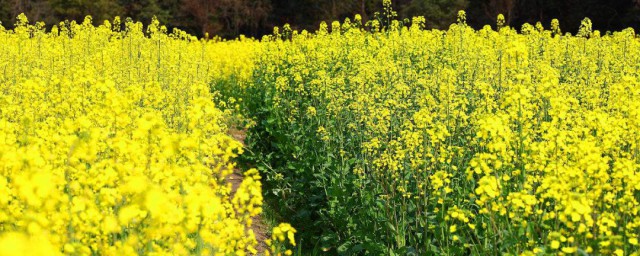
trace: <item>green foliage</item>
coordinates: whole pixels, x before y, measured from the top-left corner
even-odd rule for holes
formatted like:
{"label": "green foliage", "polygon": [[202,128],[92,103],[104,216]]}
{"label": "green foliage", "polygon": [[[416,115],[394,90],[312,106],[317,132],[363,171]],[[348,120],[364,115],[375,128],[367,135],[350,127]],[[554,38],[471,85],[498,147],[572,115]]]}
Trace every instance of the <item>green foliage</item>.
{"label": "green foliage", "polygon": [[[635,82],[637,53],[630,44],[637,43],[632,28],[605,38],[593,31],[589,20],[584,21],[578,37],[559,35],[561,30],[557,21],[546,31],[541,24],[523,25],[520,34],[499,17],[499,30],[487,26],[480,31],[468,27],[466,11],[459,11],[448,30],[424,30],[425,19],[418,17],[409,22],[397,20],[390,1],[385,1],[384,9],[363,25],[350,19],[343,22],[322,23],[315,33],[297,32],[286,26],[263,39],[264,52],[257,55],[251,83],[246,87],[236,87],[232,81],[215,83],[212,87],[224,96],[243,99],[243,111],[256,122],[247,132],[245,162],[257,166],[265,180],[266,201],[278,216],[297,227],[304,252],[325,252],[330,255],[466,255],[533,254],[580,251],[608,252],[588,230],[576,230],[583,218],[575,210],[573,198],[598,196],[596,180],[573,162],[590,163],[573,141],[559,147],[557,137],[566,130],[576,132],[576,142],[589,135],[599,142],[603,137],[573,128],[573,122],[584,118],[567,119],[566,115],[604,106],[603,113],[616,115],[616,104],[628,104],[607,95],[608,80],[591,80],[594,74],[609,74],[613,85],[624,79]],[[627,217],[636,213],[603,213],[613,208],[594,205],[581,207],[580,211],[615,216],[618,226],[636,232]],[[603,177],[610,180],[611,165],[602,162]],[[638,197],[630,185],[620,185],[635,201]],[[567,113],[558,114],[558,106],[566,106]],[[618,144],[608,144],[612,150],[619,150]],[[558,103],[575,98],[575,103]],[[623,150],[622,159],[632,152]],[[596,159],[604,156],[596,149]],[[608,54],[604,47],[615,49]]]}
{"label": "green foliage", "polygon": [[[332,28],[330,33],[323,25],[317,34],[331,33],[334,39],[342,33],[354,36],[339,42],[328,40],[312,48],[278,45],[279,39],[272,42],[273,52],[260,55],[253,77],[254,83],[246,88],[234,88],[233,83],[214,83],[211,88],[228,97],[243,98],[243,110],[257,122],[249,131],[245,141],[248,151],[243,157],[244,163],[255,164],[263,174],[265,198],[275,211],[298,229],[304,251],[322,251],[330,254],[349,255],[371,254],[376,255],[417,255],[433,251],[441,246],[419,229],[427,229],[425,221],[420,225],[420,218],[397,215],[403,212],[415,213],[417,205],[407,202],[399,195],[385,198],[387,184],[378,182],[384,177],[363,177],[373,172],[371,164],[372,158],[363,153],[362,142],[371,137],[366,128],[354,121],[360,119],[359,115],[346,109],[334,112],[332,104],[349,104],[345,102],[332,102],[332,96],[321,94],[312,96],[308,90],[299,91],[295,88],[313,88],[329,74],[346,80],[345,88],[335,88],[336,92],[345,93],[358,87],[358,81],[349,79],[350,75],[363,72],[369,69],[362,59],[355,59],[347,53],[363,50],[349,43],[349,39],[365,40],[374,38],[383,34],[368,34],[360,39],[357,35],[365,30],[377,31],[400,30],[396,26],[368,27],[377,25],[370,23],[362,29],[358,24],[345,22],[340,29]],[[328,43],[339,43],[339,50],[319,59],[293,59],[281,54],[280,50],[291,51],[304,56],[312,56],[319,51],[328,48]],[[372,46],[361,52],[373,59],[374,54],[384,51],[382,45]],[[400,128],[402,117],[411,116],[410,112],[394,112],[393,126]],[[373,77],[384,77],[390,75],[378,67],[370,69]],[[378,16],[392,23],[393,12],[390,8]],[[399,56],[405,54],[401,48],[394,48],[392,54]],[[385,98],[377,98],[375,104],[384,104]],[[414,61],[421,60],[416,56],[407,55]],[[383,79],[374,82],[388,84]],[[393,131],[394,136],[398,135],[398,130]],[[281,38],[278,33],[272,38]],[[409,79],[408,83],[417,82]]]}

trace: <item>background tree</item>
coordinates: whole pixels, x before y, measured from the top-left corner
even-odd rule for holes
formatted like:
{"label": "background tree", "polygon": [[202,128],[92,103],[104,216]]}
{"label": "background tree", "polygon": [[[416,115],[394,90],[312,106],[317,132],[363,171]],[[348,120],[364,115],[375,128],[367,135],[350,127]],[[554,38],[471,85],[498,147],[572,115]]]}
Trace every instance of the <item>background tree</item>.
{"label": "background tree", "polygon": [[123,13],[123,8],[117,1],[105,0],[49,0],[49,5],[52,9],[50,14],[58,20],[62,20],[67,19],[71,20],[82,21],[86,15],[91,15],[93,19],[96,23],[101,23],[103,20],[112,18]]}
{"label": "background tree", "polygon": [[4,26],[11,26],[16,17],[21,13],[25,13],[30,20],[35,21],[43,21],[47,23],[57,21],[57,19],[51,17],[51,9],[48,0],[0,0],[1,5],[0,8],[0,18]]}
{"label": "background tree", "polygon": [[124,16],[132,17],[136,17],[136,19],[144,22],[148,22],[155,16],[160,22],[164,24],[176,22],[173,18],[174,14],[172,10],[176,10],[180,5],[180,0],[119,0],[119,4],[123,9]]}
{"label": "background tree", "polygon": [[485,13],[488,17],[493,17],[494,21],[499,14],[503,14],[505,18],[505,23],[509,25],[516,14],[517,9],[515,8],[518,2],[517,0],[488,0],[483,5],[483,9]]}
{"label": "background tree", "polygon": [[2,4],[1,6],[0,4],[0,25],[5,26],[9,25],[5,23],[3,22],[10,21],[12,18],[12,13],[10,9],[9,10],[9,5]]}
{"label": "background tree", "polygon": [[469,3],[467,0],[423,0],[419,1],[409,1],[404,5],[398,7],[402,10],[400,13],[403,17],[424,16],[426,20],[426,27],[433,28],[446,29],[451,24],[456,21],[458,11],[466,9]]}
{"label": "background tree", "polygon": [[[236,37],[240,34],[256,37],[271,33],[273,26],[281,26],[287,22],[295,29],[315,30],[321,21],[343,20],[356,14],[360,14],[365,22],[377,11],[382,9],[382,0],[353,0],[349,1],[337,0],[0,0],[0,20],[5,27],[12,27],[19,13],[25,13],[31,21],[44,21],[50,25],[66,19],[82,21],[86,15],[92,15],[96,24],[115,16],[128,17],[148,23],[153,15],[170,28],[176,27],[199,36],[209,33],[228,38]],[[589,17],[593,23],[593,28],[603,32],[619,30],[629,27],[640,29],[640,0],[447,0],[392,0],[394,9],[398,12],[400,20],[414,16],[425,16],[428,27],[446,29],[456,18],[456,12],[461,9],[467,10],[467,24],[476,28],[489,24],[495,27],[497,14],[504,14],[506,24],[519,29],[524,22],[533,24],[538,21],[548,28],[551,19],[558,18],[563,31],[575,33],[584,17]]]}
{"label": "background tree", "polygon": [[200,34],[216,34],[229,37],[234,36],[246,31],[250,32],[257,33],[259,27],[266,21],[271,9],[270,1],[266,0],[183,0],[181,11],[187,15],[185,16],[193,18],[201,28]]}

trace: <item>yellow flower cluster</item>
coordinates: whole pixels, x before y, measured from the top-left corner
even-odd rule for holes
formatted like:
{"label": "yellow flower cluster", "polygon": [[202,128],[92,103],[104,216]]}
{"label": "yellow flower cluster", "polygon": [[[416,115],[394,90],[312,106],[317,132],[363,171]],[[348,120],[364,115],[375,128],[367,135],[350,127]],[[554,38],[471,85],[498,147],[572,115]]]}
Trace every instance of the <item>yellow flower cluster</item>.
{"label": "yellow flower cluster", "polygon": [[[296,229],[289,224],[285,223],[281,223],[281,224],[273,228],[272,233],[271,239],[267,239],[266,242],[267,245],[270,246],[270,251],[279,256],[283,254],[288,256],[293,254],[292,250],[286,249],[287,242],[286,244],[287,239],[288,243],[293,246],[296,246],[295,237]],[[266,255],[270,255],[269,251],[266,251]]]}
{"label": "yellow flower cluster", "polygon": [[[288,161],[311,161],[327,155],[316,163],[300,162],[301,166],[316,164],[314,171],[323,170],[336,180],[317,178],[319,184],[347,190],[353,184],[359,188],[346,196],[325,188],[330,206],[362,200],[362,205],[348,205],[344,215],[324,215],[327,223],[346,223],[343,216],[353,216],[345,227],[338,227],[336,233],[352,243],[372,244],[367,239],[375,236],[388,248],[405,248],[409,246],[426,254],[517,254],[538,253],[639,254],[640,210],[640,41],[632,29],[603,35],[591,29],[591,21],[584,20],[578,36],[562,35],[557,20],[552,21],[551,30],[545,30],[541,24],[524,26],[521,32],[504,25],[504,17],[499,17],[498,31],[487,26],[477,31],[465,25],[466,15],[461,11],[458,22],[445,31],[423,29],[423,19],[416,19],[410,27],[390,23],[387,29],[367,31],[357,22],[322,24],[317,33],[293,32],[293,38],[281,41],[277,35],[264,42],[269,50],[260,55],[261,67],[256,67],[264,79],[254,86],[266,90],[272,119],[265,130],[276,129],[275,136],[288,133],[292,149],[308,154]],[[358,219],[359,206],[366,208],[359,213],[372,215]],[[306,136],[314,138],[303,142],[294,139]],[[377,226],[367,224],[374,220],[385,221]],[[325,211],[333,214],[342,210],[336,207]],[[302,176],[313,180],[317,173]],[[372,229],[359,232],[360,227]]]}
{"label": "yellow flower cluster", "polygon": [[144,30],[141,24],[128,21],[122,26],[118,18],[97,27],[93,26],[89,16],[82,24],[62,23],[46,33],[42,24],[30,25],[25,16],[20,16],[15,30],[0,29],[0,103],[0,255],[88,255],[93,254],[118,255],[187,255],[192,254],[219,255],[256,253],[257,240],[251,229],[251,218],[262,211],[261,179],[256,170],[248,170],[239,188],[232,194],[231,184],[225,180],[235,167],[233,159],[242,152],[241,144],[226,134],[231,112],[220,110],[209,87],[209,82],[236,79],[239,84],[252,73],[249,59],[257,45],[254,41],[241,39],[234,41],[198,40],[180,31],[169,33],[155,21]]}

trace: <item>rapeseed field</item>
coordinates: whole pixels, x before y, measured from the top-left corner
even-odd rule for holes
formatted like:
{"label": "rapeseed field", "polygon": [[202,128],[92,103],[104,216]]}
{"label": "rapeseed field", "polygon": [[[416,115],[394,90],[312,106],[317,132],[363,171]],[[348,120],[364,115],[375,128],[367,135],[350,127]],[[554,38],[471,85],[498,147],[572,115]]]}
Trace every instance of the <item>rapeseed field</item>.
{"label": "rapeseed field", "polygon": [[[155,20],[149,25],[117,18],[95,27],[88,16],[84,23],[65,22],[48,29],[21,16],[15,29],[0,28],[0,145],[0,255],[103,254],[107,255],[160,254],[246,255],[259,253],[251,222],[267,204],[275,219],[287,222],[276,226],[267,241],[268,253],[291,255],[294,245],[299,253],[336,255],[640,255],[640,40],[632,28],[616,32],[594,31],[586,18],[576,34],[563,33],[558,20],[515,28],[504,26],[504,17],[498,15],[496,24],[476,30],[466,25],[466,15],[462,10],[448,30],[427,30],[425,19],[397,20],[387,0],[383,12],[364,23],[359,16],[340,22],[322,23],[317,31],[297,31],[286,25],[260,40],[241,38],[234,40],[196,38],[178,30],[170,32]],[[236,192],[226,180],[240,160],[250,166]],[[244,146],[226,134],[237,124],[244,124],[247,135]]]}

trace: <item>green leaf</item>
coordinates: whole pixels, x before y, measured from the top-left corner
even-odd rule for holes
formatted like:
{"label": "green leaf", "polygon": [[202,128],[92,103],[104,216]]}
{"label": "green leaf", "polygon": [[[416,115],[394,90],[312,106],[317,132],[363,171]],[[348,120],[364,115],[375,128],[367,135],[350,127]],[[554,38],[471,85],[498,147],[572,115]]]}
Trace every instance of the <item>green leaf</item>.
{"label": "green leaf", "polygon": [[337,249],[339,254],[346,254],[349,249],[351,248],[352,244],[351,240],[346,242],[340,245]]}

